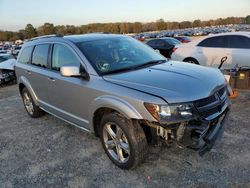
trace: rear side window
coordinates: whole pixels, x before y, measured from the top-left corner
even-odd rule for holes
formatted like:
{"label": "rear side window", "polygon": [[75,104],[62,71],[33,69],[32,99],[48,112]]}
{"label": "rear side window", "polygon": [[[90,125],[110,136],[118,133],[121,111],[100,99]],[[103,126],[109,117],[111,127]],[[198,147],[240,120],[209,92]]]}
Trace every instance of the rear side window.
{"label": "rear side window", "polygon": [[164,47],[165,46],[165,42],[162,40],[157,40],[156,42],[156,46],[159,47]]}
{"label": "rear side window", "polygon": [[155,40],[149,40],[151,41],[147,42],[148,45],[153,47],[156,46],[157,41]]}
{"label": "rear side window", "polygon": [[217,37],[213,37],[205,39],[198,44],[197,46],[203,47],[207,47],[220,48],[224,48],[225,46],[225,37],[223,36],[219,36]]}
{"label": "rear side window", "polygon": [[18,58],[18,62],[26,64],[29,63],[29,62],[33,48],[33,46],[28,46],[30,47],[27,47],[23,49],[21,54],[20,55],[19,60]]}
{"label": "rear side window", "polygon": [[49,48],[49,44],[41,44],[43,45],[39,45],[35,46],[35,48],[33,52],[32,60],[32,64],[37,66],[45,68],[47,67],[47,63]]}
{"label": "rear side window", "polygon": [[52,69],[57,70],[59,71],[61,66],[68,65],[73,65],[80,66],[80,63],[78,59],[74,53],[67,47],[63,45],[59,44],[54,44],[52,56]]}
{"label": "rear side window", "polygon": [[243,36],[239,36],[233,35],[235,36],[226,36],[227,42],[227,47],[230,48],[237,48],[246,49],[250,49],[250,38],[248,38]]}

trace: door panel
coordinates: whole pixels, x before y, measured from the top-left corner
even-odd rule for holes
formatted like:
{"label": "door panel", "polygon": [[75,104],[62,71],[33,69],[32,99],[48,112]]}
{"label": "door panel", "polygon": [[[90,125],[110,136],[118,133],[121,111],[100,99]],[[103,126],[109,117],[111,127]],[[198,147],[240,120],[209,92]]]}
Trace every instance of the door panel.
{"label": "door panel", "polygon": [[202,41],[197,45],[197,49],[196,53],[199,61],[201,65],[209,66],[213,67],[217,67],[220,65],[221,61],[222,58],[226,56],[225,46],[226,44],[224,36],[214,36],[216,37],[211,37],[207,38]]}
{"label": "door panel", "polygon": [[[25,74],[29,81],[39,101],[44,102],[48,102],[48,80],[47,78],[50,73],[50,71],[48,68],[48,56],[50,45],[48,44],[43,44],[39,45],[36,45],[32,54],[31,63],[25,71]],[[42,102],[40,106],[44,107]]]}
{"label": "door panel", "polygon": [[87,92],[86,91],[85,86],[89,82],[80,78],[66,77],[61,76],[59,72],[52,72],[54,73],[50,74],[48,87],[49,85],[49,91],[50,95],[49,97],[50,111],[56,115],[57,115],[67,120],[83,127],[88,128],[88,124],[87,115],[88,113],[84,109],[87,102],[84,100],[88,97],[85,96]]}
{"label": "door panel", "polygon": [[75,52],[68,46],[61,44],[54,44],[52,52],[52,63],[51,61],[52,72],[48,78],[49,80],[49,92],[51,93],[49,98],[50,110],[53,113],[65,119],[78,125],[83,127],[88,128],[87,112],[85,109],[84,111],[87,97],[85,95],[87,94],[85,85],[86,86],[89,82],[81,78],[71,77],[65,77],[60,74],[60,67],[67,65],[72,65],[80,67],[80,60],[77,56]]}

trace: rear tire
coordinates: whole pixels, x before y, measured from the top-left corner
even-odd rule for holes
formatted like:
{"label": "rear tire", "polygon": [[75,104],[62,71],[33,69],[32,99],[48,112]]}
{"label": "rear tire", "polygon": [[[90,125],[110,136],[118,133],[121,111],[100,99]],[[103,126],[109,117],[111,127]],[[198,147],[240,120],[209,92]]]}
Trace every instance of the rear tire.
{"label": "rear tire", "polygon": [[30,117],[31,116],[33,118],[37,118],[42,116],[46,113],[44,111],[39,108],[40,107],[36,105],[33,100],[27,88],[23,88],[21,91],[21,94],[24,106],[26,110]]}
{"label": "rear tire", "polygon": [[146,137],[142,128],[138,123],[128,119],[124,117],[118,113],[112,113],[105,115],[102,119],[101,124],[100,137],[103,147],[106,153],[112,162],[117,166],[122,169],[130,169],[136,167],[145,157],[148,151],[148,147]]}
{"label": "rear tire", "polygon": [[183,60],[183,61],[188,63],[195,64],[199,65],[199,62],[194,58],[193,58],[189,57],[191,58],[187,58]]}

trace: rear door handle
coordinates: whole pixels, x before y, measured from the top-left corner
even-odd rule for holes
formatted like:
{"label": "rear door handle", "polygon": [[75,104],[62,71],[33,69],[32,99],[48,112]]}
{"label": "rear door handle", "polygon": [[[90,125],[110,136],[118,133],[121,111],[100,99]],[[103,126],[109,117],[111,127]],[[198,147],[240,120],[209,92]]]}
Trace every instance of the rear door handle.
{"label": "rear door handle", "polygon": [[52,77],[50,77],[47,79],[53,82],[55,82],[55,79]]}

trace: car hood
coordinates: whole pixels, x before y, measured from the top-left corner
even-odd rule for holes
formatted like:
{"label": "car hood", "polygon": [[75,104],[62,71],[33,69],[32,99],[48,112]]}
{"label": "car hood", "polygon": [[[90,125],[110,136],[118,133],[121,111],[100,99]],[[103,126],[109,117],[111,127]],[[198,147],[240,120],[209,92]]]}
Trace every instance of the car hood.
{"label": "car hood", "polygon": [[0,69],[10,70],[14,70],[14,68],[16,61],[15,59],[10,59],[5,61],[4,61],[0,63]]}
{"label": "car hood", "polygon": [[172,61],[168,61],[168,62],[150,67],[133,71],[110,75],[103,76],[104,80],[126,87],[150,94],[161,98],[170,103],[186,102],[193,101],[207,97],[214,93],[218,89],[224,86],[226,83],[225,79],[223,75],[218,69],[212,68],[186,63]]}

